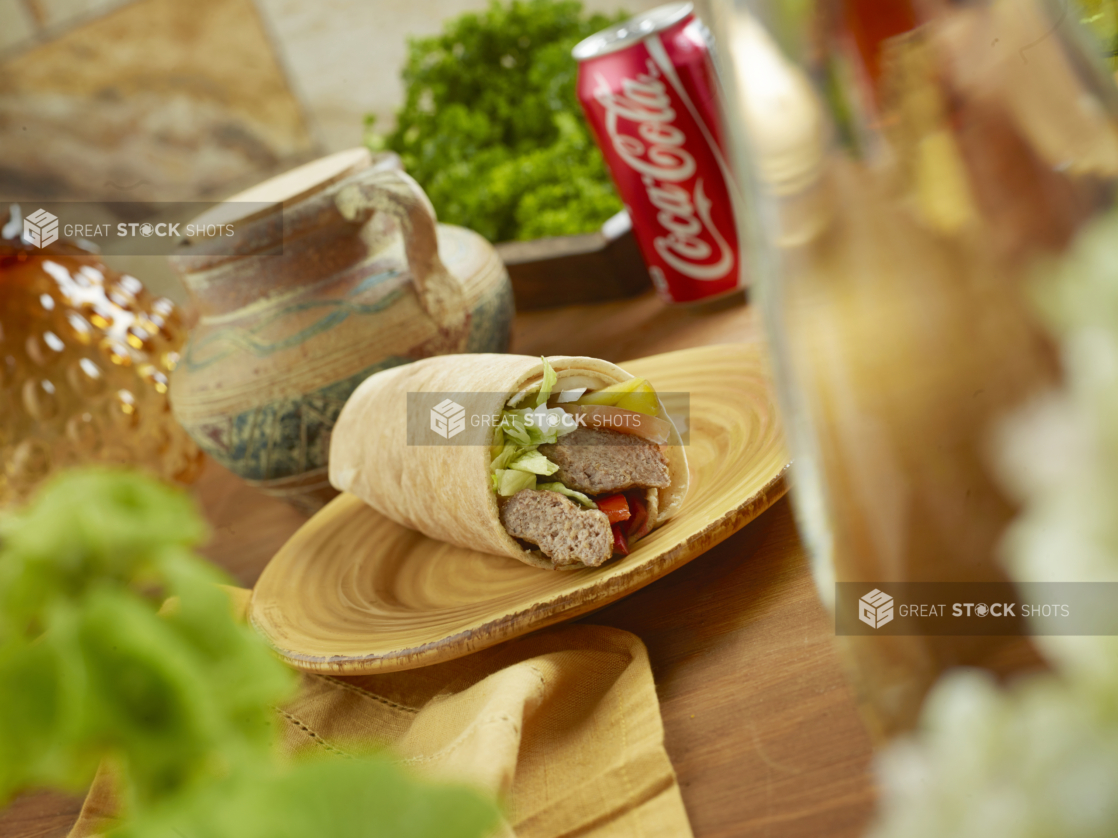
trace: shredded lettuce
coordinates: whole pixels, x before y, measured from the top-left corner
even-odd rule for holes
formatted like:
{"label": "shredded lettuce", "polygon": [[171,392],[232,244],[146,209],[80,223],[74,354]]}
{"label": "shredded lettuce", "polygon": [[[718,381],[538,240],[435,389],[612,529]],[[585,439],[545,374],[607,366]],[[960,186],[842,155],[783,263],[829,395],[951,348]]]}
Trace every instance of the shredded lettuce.
{"label": "shredded lettuce", "polygon": [[557,381],[557,374],[550,365],[545,356],[541,356],[541,360],[544,368],[543,378],[540,389],[536,399],[536,406],[538,407],[545,404],[549,398],[552,390]]}
{"label": "shredded lettuce", "polygon": [[575,430],[577,426],[568,413],[561,408],[550,408],[540,406],[536,408],[506,409],[502,415],[502,426],[506,439],[524,446],[554,443],[562,436]]}
{"label": "shredded lettuce", "polygon": [[527,472],[539,475],[549,476],[558,471],[559,467],[550,461],[540,452],[533,450],[525,453],[514,459],[508,468],[515,470]]}
{"label": "shredded lettuce", "polygon": [[[560,468],[537,450],[540,445],[556,443],[561,436],[574,431],[578,427],[569,413],[561,408],[548,408],[546,404],[557,381],[557,375],[545,357],[540,357],[544,367],[544,374],[534,408],[506,409],[502,412],[501,425],[496,435],[491,464],[491,478],[494,491],[501,496],[509,497],[524,489],[536,489],[536,475],[547,476],[555,474]],[[595,503],[586,495],[569,489],[559,482],[550,482],[539,487],[559,492],[590,508],[596,508]]]}
{"label": "shredded lettuce", "polygon": [[510,497],[524,489],[534,489],[536,484],[536,477],[534,473],[510,469],[498,469],[493,476],[493,482],[496,492],[503,497]]}
{"label": "shredded lettuce", "polygon": [[542,490],[553,491],[564,495],[577,501],[587,508],[597,508],[597,506],[591,498],[580,492],[568,488],[561,482],[539,483],[535,488]]}
{"label": "shredded lettuce", "polygon": [[504,444],[497,456],[492,460],[490,468],[492,472],[502,469],[508,468],[510,463],[521,454],[535,450],[535,446],[524,447],[513,442],[509,442]]}
{"label": "shredded lettuce", "polygon": [[506,410],[502,415],[502,426],[506,439],[523,446],[537,445],[547,441],[538,433],[533,440],[533,428],[529,427],[525,420],[524,414],[531,411]]}
{"label": "shredded lettuce", "polygon": [[504,430],[505,438],[513,442],[522,446],[527,446],[533,444],[532,436],[526,427],[522,419],[514,415],[510,415],[512,411],[506,411],[502,419],[504,426]]}

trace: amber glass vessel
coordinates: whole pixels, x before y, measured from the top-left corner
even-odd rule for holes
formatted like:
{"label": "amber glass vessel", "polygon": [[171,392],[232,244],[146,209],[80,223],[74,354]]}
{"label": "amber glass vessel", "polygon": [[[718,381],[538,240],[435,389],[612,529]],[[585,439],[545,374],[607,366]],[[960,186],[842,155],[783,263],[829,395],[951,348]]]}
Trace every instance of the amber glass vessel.
{"label": "amber glass vessel", "polygon": [[79,464],[99,463],[141,466],[163,477],[183,482],[194,480],[201,466],[201,452],[172,418],[168,400],[168,373],[174,368],[185,334],[176,306],[167,298],[154,298],[135,277],[111,271],[98,258],[63,240],[43,249],[22,243],[10,222],[3,227],[12,238],[0,238],[0,508],[21,502],[52,471]]}
{"label": "amber glass vessel", "polygon": [[[739,179],[753,209],[749,227],[793,455],[793,492],[823,600],[834,602],[837,584],[954,583],[1002,581],[999,540],[1016,510],[999,486],[990,454],[1000,418],[1050,387],[1060,377],[1059,361],[1032,312],[1029,285],[1099,215],[1112,210],[1118,178],[1118,94],[1097,45],[1062,3],[1039,0],[715,0],[716,31],[723,60]],[[885,738],[912,725],[927,688],[945,668],[965,663],[997,668],[1016,654],[1009,642],[989,637],[879,636],[838,638],[871,730]]]}

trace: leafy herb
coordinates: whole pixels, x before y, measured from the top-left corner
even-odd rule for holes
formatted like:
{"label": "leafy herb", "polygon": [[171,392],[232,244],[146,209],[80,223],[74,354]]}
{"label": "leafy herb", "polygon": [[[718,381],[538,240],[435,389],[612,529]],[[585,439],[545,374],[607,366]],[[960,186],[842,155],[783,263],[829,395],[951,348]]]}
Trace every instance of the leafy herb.
{"label": "leafy herb", "polygon": [[274,755],[274,705],[293,694],[295,676],[274,658],[251,629],[235,622],[227,595],[217,585],[229,580],[191,552],[207,531],[187,495],[136,473],[95,469],[66,473],[45,486],[30,508],[0,520],[0,805],[24,788],[51,786],[80,791],[103,761],[116,769],[126,821],[112,834],[132,838],[269,838],[320,835],[355,838],[373,833],[408,838],[481,838],[498,820],[495,806],[464,787],[427,785],[413,779],[383,755],[325,762],[282,763]]}
{"label": "leafy herb", "polygon": [[367,142],[373,149],[393,149],[429,195],[441,221],[470,227],[494,242],[591,232],[622,208],[575,96],[577,64],[569,52],[579,40],[628,16],[623,13],[613,18],[598,14],[584,16],[578,0],[514,0],[505,6],[495,0],[486,12],[466,14],[447,23],[441,36],[411,40],[403,78],[407,88],[405,105],[398,111],[396,128],[386,137],[373,132],[373,118],[367,119]]}
{"label": "leafy herb", "polygon": [[[138,807],[177,793],[202,779],[216,762],[229,762],[241,751],[270,746],[270,705],[291,694],[294,677],[268,653],[251,630],[232,621],[228,597],[216,585],[229,580],[191,554],[206,530],[188,497],[155,481],[127,473],[93,470],[66,474],[48,487],[33,505],[0,525],[0,800],[24,787],[44,785],[80,790],[104,757],[116,762]],[[157,613],[164,598],[176,597],[179,606],[161,618]]]}

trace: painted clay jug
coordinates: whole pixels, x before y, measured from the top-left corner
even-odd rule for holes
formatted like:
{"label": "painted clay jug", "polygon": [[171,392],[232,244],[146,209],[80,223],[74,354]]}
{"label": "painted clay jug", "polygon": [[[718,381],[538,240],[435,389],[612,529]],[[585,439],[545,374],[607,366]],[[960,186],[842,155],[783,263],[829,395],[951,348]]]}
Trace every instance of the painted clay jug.
{"label": "painted clay jug", "polygon": [[195,220],[194,226],[212,230],[235,220],[238,243],[218,249],[211,238],[191,240],[171,261],[188,288],[200,316],[170,383],[174,414],[208,455],[258,488],[311,514],[336,494],[326,479],[330,431],[347,397],[366,377],[380,370],[438,354],[506,351],[513,312],[511,285],[495,249],[479,235],[459,227],[437,224],[430,202],[392,154],[373,157],[361,148],[320,159],[243,192]]}

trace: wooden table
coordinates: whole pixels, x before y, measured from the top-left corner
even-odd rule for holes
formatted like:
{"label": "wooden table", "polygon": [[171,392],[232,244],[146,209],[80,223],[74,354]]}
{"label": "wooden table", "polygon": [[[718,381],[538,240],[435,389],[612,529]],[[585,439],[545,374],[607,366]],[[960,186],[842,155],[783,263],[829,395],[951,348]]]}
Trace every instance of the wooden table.
{"label": "wooden table", "polygon": [[[666,740],[696,838],[752,836],[860,836],[872,811],[871,746],[841,675],[833,641],[833,624],[817,597],[786,498],[743,530],[676,572],[586,619],[632,631],[644,640],[649,650],[662,709]],[[760,340],[757,312],[750,306],[729,304],[704,310],[668,309],[648,295],[632,301],[520,314],[515,325],[513,350],[528,354],[588,354],[615,361],[697,345]],[[272,554],[305,519],[289,507],[257,493],[211,462],[195,489],[215,532],[205,553],[247,586],[253,583]],[[67,835],[81,801],[50,792],[22,797],[0,819],[0,835],[43,838]]]}

